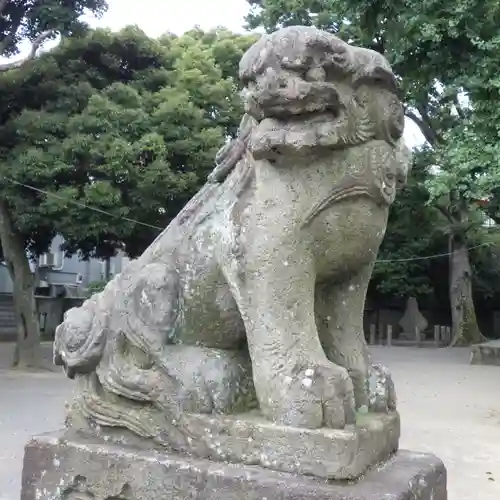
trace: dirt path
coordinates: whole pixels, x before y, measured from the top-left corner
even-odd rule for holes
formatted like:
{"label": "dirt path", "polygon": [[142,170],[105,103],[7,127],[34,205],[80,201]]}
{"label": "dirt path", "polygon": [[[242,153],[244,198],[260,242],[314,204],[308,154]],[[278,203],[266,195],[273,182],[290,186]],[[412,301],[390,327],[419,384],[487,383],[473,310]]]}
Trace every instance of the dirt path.
{"label": "dirt path", "polygon": [[[373,350],[374,358],[388,365],[393,373],[397,390],[403,430],[401,447],[434,453],[444,461],[448,469],[449,500],[500,500],[500,368],[468,365],[469,353],[467,349],[441,350],[379,347]],[[64,401],[70,393],[72,384],[59,374],[17,374],[5,370],[9,346],[0,343],[0,500],[18,500],[21,474],[23,447],[30,435],[57,429],[62,426]]]}

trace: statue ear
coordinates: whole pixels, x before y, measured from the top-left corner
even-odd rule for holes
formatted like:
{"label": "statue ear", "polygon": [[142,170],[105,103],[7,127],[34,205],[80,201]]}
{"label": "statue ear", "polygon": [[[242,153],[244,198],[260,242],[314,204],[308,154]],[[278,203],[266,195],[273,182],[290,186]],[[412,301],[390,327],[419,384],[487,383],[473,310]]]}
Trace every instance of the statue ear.
{"label": "statue ear", "polygon": [[412,166],[412,151],[407,145],[403,137],[401,137],[396,144],[396,153],[395,151],[397,166],[397,188],[400,189],[404,187],[411,172]]}

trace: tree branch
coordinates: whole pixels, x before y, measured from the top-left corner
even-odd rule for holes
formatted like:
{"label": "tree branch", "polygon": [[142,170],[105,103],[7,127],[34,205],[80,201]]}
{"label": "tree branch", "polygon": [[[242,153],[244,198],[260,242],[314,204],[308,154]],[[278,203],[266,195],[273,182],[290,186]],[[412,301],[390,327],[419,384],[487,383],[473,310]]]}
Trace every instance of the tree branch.
{"label": "tree branch", "polygon": [[455,93],[453,100],[453,103],[458,115],[461,118],[459,119],[465,120],[465,114],[459,102],[457,93],[456,95]]}
{"label": "tree branch", "polygon": [[439,212],[441,212],[441,214],[445,216],[445,217],[451,224],[455,224],[456,222],[453,217],[449,210],[444,206],[438,203],[435,203],[434,205]]}
{"label": "tree branch", "polygon": [[405,109],[405,115],[413,121],[419,128],[427,141],[433,146],[443,142],[439,136],[432,128],[424,119],[420,118],[412,111]]}
{"label": "tree branch", "polygon": [[494,203],[489,203],[486,205],[481,207],[484,214],[495,222],[495,224],[500,224],[500,216],[498,210],[498,204]]}
{"label": "tree branch", "polygon": [[[12,15],[11,22],[12,26],[9,32],[5,37],[0,44],[0,54],[4,54],[7,49],[14,39],[21,24],[23,18],[22,13],[19,13],[16,18]],[[6,6],[1,3],[4,0],[0,0],[0,15],[4,7]]]}
{"label": "tree branch", "polygon": [[432,126],[432,123],[429,117],[428,110],[429,112],[429,102],[427,101],[426,100],[425,104],[419,103],[416,107],[424,124],[430,129],[435,136],[436,138],[436,142],[442,143],[442,140],[438,133],[436,132]]}
{"label": "tree branch", "polygon": [[35,58],[37,52],[40,47],[49,37],[55,33],[54,30],[48,30],[41,33],[32,43],[31,50],[27,56],[19,60],[2,64],[0,64],[0,72],[5,72],[13,69],[17,69],[21,67],[29,61]]}

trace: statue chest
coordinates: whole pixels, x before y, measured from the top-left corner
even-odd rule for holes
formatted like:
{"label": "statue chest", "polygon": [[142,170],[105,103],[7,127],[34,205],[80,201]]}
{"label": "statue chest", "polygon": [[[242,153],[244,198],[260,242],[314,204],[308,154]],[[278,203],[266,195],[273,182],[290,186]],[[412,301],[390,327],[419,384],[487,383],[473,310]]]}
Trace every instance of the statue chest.
{"label": "statue chest", "polygon": [[304,229],[310,242],[318,276],[329,276],[341,273],[348,273],[357,271],[362,266],[370,264],[376,257],[380,245],[385,234],[388,212],[388,207],[376,204],[369,198],[360,196],[359,198],[351,198],[333,205],[321,212],[309,226]]}

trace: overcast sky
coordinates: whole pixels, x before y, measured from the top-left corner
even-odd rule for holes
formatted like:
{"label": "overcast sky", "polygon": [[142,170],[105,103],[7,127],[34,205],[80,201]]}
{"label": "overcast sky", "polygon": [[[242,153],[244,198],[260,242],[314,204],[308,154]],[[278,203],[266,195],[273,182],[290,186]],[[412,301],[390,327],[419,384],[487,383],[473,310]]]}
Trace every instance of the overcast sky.
{"label": "overcast sky", "polygon": [[109,7],[108,11],[103,18],[92,24],[118,29],[129,24],[137,24],[151,36],[157,36],[167,31],[179,34],[197,25],[205,29],[209,29],[219,26],[225,26],[234,31],[243,31],[244,17],[248,10],[248,3],[244,0],[116,0],[108,0]]}

